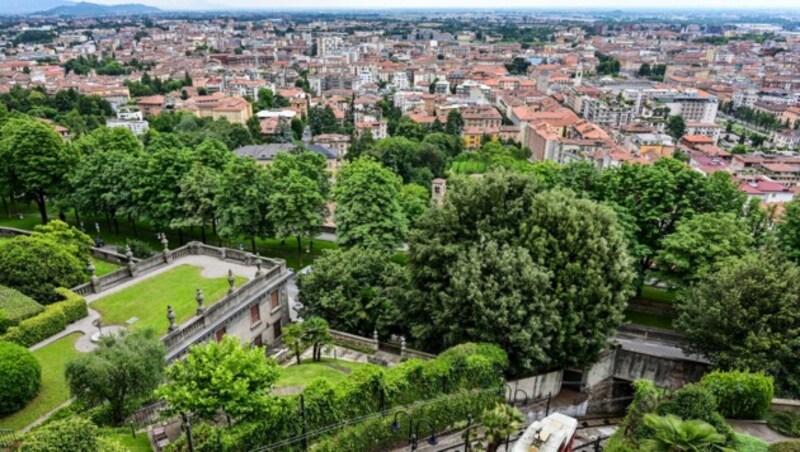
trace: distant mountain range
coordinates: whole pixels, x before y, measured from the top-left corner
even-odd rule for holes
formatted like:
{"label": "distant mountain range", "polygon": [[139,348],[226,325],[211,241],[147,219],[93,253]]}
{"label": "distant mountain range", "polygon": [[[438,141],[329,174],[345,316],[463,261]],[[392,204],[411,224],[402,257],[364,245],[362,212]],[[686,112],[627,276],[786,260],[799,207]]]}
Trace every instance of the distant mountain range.
{"label": "distant mountain range", "polygon": [[138,4],[104,5],[86,2],[74,2],[63,0],[25,0],[27,1],[11,2],[13,5],[0,5],[0,15],[24,15],[31,14],[53,16],[89,16],[112,15],[132,15],[149,14],[161,12],[159,8]]}

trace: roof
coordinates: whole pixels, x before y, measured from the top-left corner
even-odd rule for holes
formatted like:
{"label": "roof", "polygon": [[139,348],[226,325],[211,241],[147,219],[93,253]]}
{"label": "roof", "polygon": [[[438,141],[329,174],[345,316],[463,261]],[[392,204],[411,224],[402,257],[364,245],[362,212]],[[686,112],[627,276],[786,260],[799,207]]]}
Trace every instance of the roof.
{"label": "roof", "polygon": [[[249,145],[238,148],[233,151],[236,155],[244,157],[251,157],[259,161],[272,161],[278,153],[285,152],[289,152],[295,148],[294,143],[274,143],[265,145]],[[319,145],[313,144],[304,144],[310,151],[318,153],[324,156],[328,159],[335,159],[335,152]]]}
{"label": "roof", "polygon": [[763,176],[761,176],[741,182],[738,189],[750,195],[756,195],[768,193],[784,193],[791,192],[790,188]]}

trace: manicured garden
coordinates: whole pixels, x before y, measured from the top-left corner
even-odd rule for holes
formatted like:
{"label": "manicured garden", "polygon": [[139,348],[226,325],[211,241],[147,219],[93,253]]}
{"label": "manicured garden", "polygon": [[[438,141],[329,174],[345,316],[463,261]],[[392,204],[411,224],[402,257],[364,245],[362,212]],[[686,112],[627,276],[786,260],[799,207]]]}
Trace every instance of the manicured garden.
{"label": "manicured garden", "polygon": [[[101,313],[104,324],[111,324],[127,326],[134,329],[152,327],[159,333],[166,332],[169,325],[166,315],[168,305],[172,306],[176,317],[176,324],[180,324],[195,315],[198,306],[195,297],[197,288],[202,289],[205,306],[209,306],[223,298],[229,287],[226,277],[214,278],[206,278],[201,275],[203,268],[191,265],[181,265],[119,291],[103,297],[92,303],[91,307]],[[247,279],[243,277],[236,277],[236,288],[245,283]],[[126,323],[135,318],[131,323]]]}
{"label": "manicured garden", "polygon": [[95,274],[98,276],[102,276],[113,272],[121,268],[121,266],[117,264],[99,259],[95,259],[93,262],[95,269]]}
{"label": "manicured garden", "polygon": [[34,356],[41,366],[41,385],[38,395],[21,410],[15,413],[0,419],[0,428],[18,430],[23,428],[57,407],[69,399],[69,389],[64,374],[66,363],[75,358],[79,354],[74,345],[81,335],[77,333],[65,337],[33,352]]}
{"label": "manicured garden", "polygon": [[305,386],[313,380],[319,378],[325,379],[330,383],[335,385],[346,379],[353,370],[366,365],[349,361],[323,358],[320,362],[314,362],[309,359],[298,365],[293,365],[282,369],[280,376],[276,382],[274,387]]}

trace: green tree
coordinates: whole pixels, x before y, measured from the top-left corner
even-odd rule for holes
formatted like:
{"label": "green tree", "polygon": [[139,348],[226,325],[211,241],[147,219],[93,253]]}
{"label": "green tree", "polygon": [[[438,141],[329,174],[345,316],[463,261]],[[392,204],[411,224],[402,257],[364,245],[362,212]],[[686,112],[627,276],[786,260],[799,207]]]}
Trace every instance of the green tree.
{"label": "green tree", "polygon": [[481,418],[483,425],[486,431],[486,438],[487,442],[486,449],[487,452],[497,452],[507,437],[517,432],[524,421],[524,416],[519,410],[512,406],[502,403],[498,403],[490,410],[485,410]]}
{"label": "green tree", "polygon": [[775,377],[777,386],[784,395],[796,397],[800,394],[800,330],[800,269],[795,264],[779,260],[774,253],[767,251],[760,254],[749,254],[740,259],[728,261],[715,272],[704,275],[695,285],[679,295],[678,316],[674,325],[688,337],[685,347],[688,351],[701,354],[721,369],[759,369]]}
{"label": "green tree", "polygon": [[659,416],[651,413],[644,416],[644,423],[652,432],[652,437],[643,442],[642,449],[649,452],[677,452],[716,451],[726,451],[725,445],[725,436],[718,433],[714,427],[707,423],[699,420],[682,420],[675,415]]}
{"label": "green tree", "polygon": [[300,314],[304,319],[314,316],[326,319],[334,329],[369,337],[377,330],[384,337],[391,333],[398,332],[397,317],[397,299],[403,296],[405,275],[402,267],[391,261],[391,255],[384,251],[370,248],[354,247],[354,248],[328,251],[315,261],[313,271],[300,276],[298,284],[302,308]]}
{"label": "green tree", "polygon": [[686,132],[686,124],[683,116],[679,115],[670,116],[667,122],[666,129],[667,133],[672,137],[677,140],[681,139]]}
{"label": "green tree", "polygon": [[448,113],[445,128],[445,133],[456,137],[460,137],[465,125],[463,117],[461,113],[457,109],[453,109]]}
{"label": "green tree", "polygon": [[191,348],[185,359],[173,363],[167,370],[168,382],[156,392],[167,402],[170,413],[191,413],[203,419],[213,419],[220,411],[235,419],[241,419],[260,411],[267,402],[271,386],[277,379],[280,373],[278,365],[271,359],[264,359],[263,349],[243,347],[237,337],[227,335],[219,342],[213,342]]}
{"label": "green tree", "polygon": [[236,158],[225,169],[217,198],[217,210],[219,218],[219,224],[218,231],[222,236],[230,238],[245,237],[250,239],[253,252],[256,252],[255,237],[266,236],[271,230],[267,217],[269,210],[269,195],[271,191],[271,183],[267,172],[252,159]]}
{"label": "green tree", "polygon": [[274,225],[277,239],[284,239],[288,237],[295,237],[297,241],[297,252],[302,266],[302,237],[314,238],[324,221],[326,210],[326,203],[319,191],[319,187],[316,181],[305,176],[299,170],[290,170],[287,174],[273,178],[273,190],[269,197],[270,210],[266,217]]}
{"label": "green tree", "polygon": [[399,196],[399,201],[409,225],[413,226],[430,205],[430,194],[426,188],[417,184],[405,184],[401,189]]}
{"label": "green tree", "polygon": [[109,403],[112,420],[117,425],[121,424],[135,402],[148,398],[161,382],[164,374],[165,346],[151,329],[146,329],[103,336],[96,349],[67,363],[65,373],[70,389],[71,395],[88,407]]}
{"label": "green tree", "polygon": [[38,207],[43,225],[48,222],[47,200],[60,192],[64,185],[66,176],[76,162],[74,154],[50,125],[40,121],[25,117],[17,117],[8,120],[0,131],[0,160],[4,161],[2,178],[17,191],[33,198]]}
{"label": "green tree", "polygon": [[649,63],[643,63],[637,72],[637,76],[646,78],[650,77],[651,73],[651,68]]}
{"label": "green tree", "polygon": [[73,142],[72,145],[79,155],[85,156],[97,152],[136,155],[142,150],[142,145],[128,128],[120,127],[111,128],[105,127],[100,127],[87,134],[82,136]]}
{"label": "green tree", "polygon": [[281,337],[282,342],[294,353],[297,365],[301,365],[301,355],[306,345],[305,336],[305,332],[301,323],[294,323],[283,328],[283,333]]}
{"label": "green tree", "polygon": [[50,303],[58,300],[58,296],[54,289],[60,287],[72,287],[82,284],[86,277],[86,263],[73,254],[71,249],[49,238],[24,236],[19,236],[0,247],[0,266],[3,270],[0,274],[0,285],[8,286],[17,290],[41,303]]}
{"label": "green tree", "polygon": [[335,214],[335,222],[337,226],[337,240],[340,246],[349,247],[361,245],[390,250],[402,242],[407,226],[406,219],[398,199],[398,195],[402,186],[400,178],[382,165],[370,159],[362,158],[344,166],[337,176],[337,183],[334,190],[334,196],[337,203]]}
{"label": "green tree", "polygon": [[54,220],[44,225],[36,225],[30,236],[34,238],[40,238],[53,241],[63,246],[72,255],[84,261],[90,257],[90,249],[93,243],[89,236],[77,229],[59,220]]}
{"label": "green tree", "polygon": [[732,214],[726,213],[697,214],[693,217],[679,222],[675,232],[665,237],[662,242],[662,247],[656,259],[659,269],[659,275],[668,281],[682,285],[688,285],[700,278],[706,273],[714,271],[723,260],[733,257],[741,257],[751,250],[752,237],[747,230],[744,223]]}
{"label": "green tree", "polygon": [[785,204],[785,209],[780,221],[777,225],[777,238],[782,250],[788,258],[797,263],[800,263],[800,200],[795,199]]}
{"label": "green tree", "polygon": [[41,369],[39,363],[30,351],[25,348],[13,343],[0,341],[0,415],[10,414],[23,408],[27,402],[34,398],[39,391],[41,382]]}
{"label": "green tree", "polygon": [[320,361],[323,347],[332,343],[333,340],[328,323],[327,321],[319,317],[312,317],[305,320],[302,325],[306,342],[312,346],[313,351],[312,355],[314,361]]}
{"label": "green tree", "polygon": [[210,224],[215,224],[217,215],[217,197],[220,191],[221,179],[220,172],[196,162],[192,167],[181,179],[179,183],[179,200],[181,209],[180,216],[170,223],[173,228],[192,227],[200,227],[202,243],[206,243],[206,227]]}
{"label": "green tree", "polygon": [[309,110],[308,119],[308,124],[313,135],[318,135],[328,133],[339,133],[342,131],[342,127],[337,119],[333,110],[329,105],[324,106],[318,105]]}

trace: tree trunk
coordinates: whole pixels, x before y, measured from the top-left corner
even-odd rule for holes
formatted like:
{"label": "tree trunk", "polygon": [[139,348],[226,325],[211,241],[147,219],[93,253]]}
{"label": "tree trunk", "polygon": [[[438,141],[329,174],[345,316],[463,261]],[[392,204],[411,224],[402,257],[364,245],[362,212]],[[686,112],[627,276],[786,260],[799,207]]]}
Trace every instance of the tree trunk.
{"label": "tree trunk", "polygon": [[297,242],[297,252],[300,266],[302,269],[302,245],[301,236],[298,235],[296,238]]}
{"label": "tree trunk", "polygon": [[255,253],[257,252],[256,247],[255,237],[253,235],[251,238],[251,244],[252,252]]}
{"label": "tree trunk", "polygon": [[59,218],[61,221],[66,223],[67,221],[66,215],[63,209],[59,210]]}
{"label": "tree trunk", "polygon": [[203,244],[206,244],[206,231],[205,224],[204,222],[201,226],[201,240]]}
{"label": "tree trunk", "polygon": [[180,246],[182,246],[184,243],[183,232],[181,228],[180,228],[177,230],[178,234],[178,238]]}
{"label": "tree trunk", "polygon": [[80,228],[81,222],[79,212],[76,207],[74,210],[74,214],[76,221],[77,226]]}
{"label": "tree trunk", "polygon": [[118,220],[115,213],[111,213],[114,227],[115,234],[119,234],[119,227]]}
{"label": "tree trunk", "polygon": [[10,212],[8,202],[7,204],[5,196],[0,196],[0,197],[2,200],[3,207],[6,214],[6,216],[10,217]]}
{"label": "tree trunk", "polygon": [[302,364],[301,363],[301,352],[300,347],[298,347],[295,349],[295,353],[297,364],[298,365]]}
{"label": "tree trunk", "polygon": [[44,193],[38,192],[36,198],[36,202],[41,216],[42,224],[47,224],[48,218],[46,207],[46,199]]}
{"label": "tree trunk", "polygon": [[138,233],[136,221],[134,218],[129,215],[128,218],[132,226],[134,237],[138,237]]}

